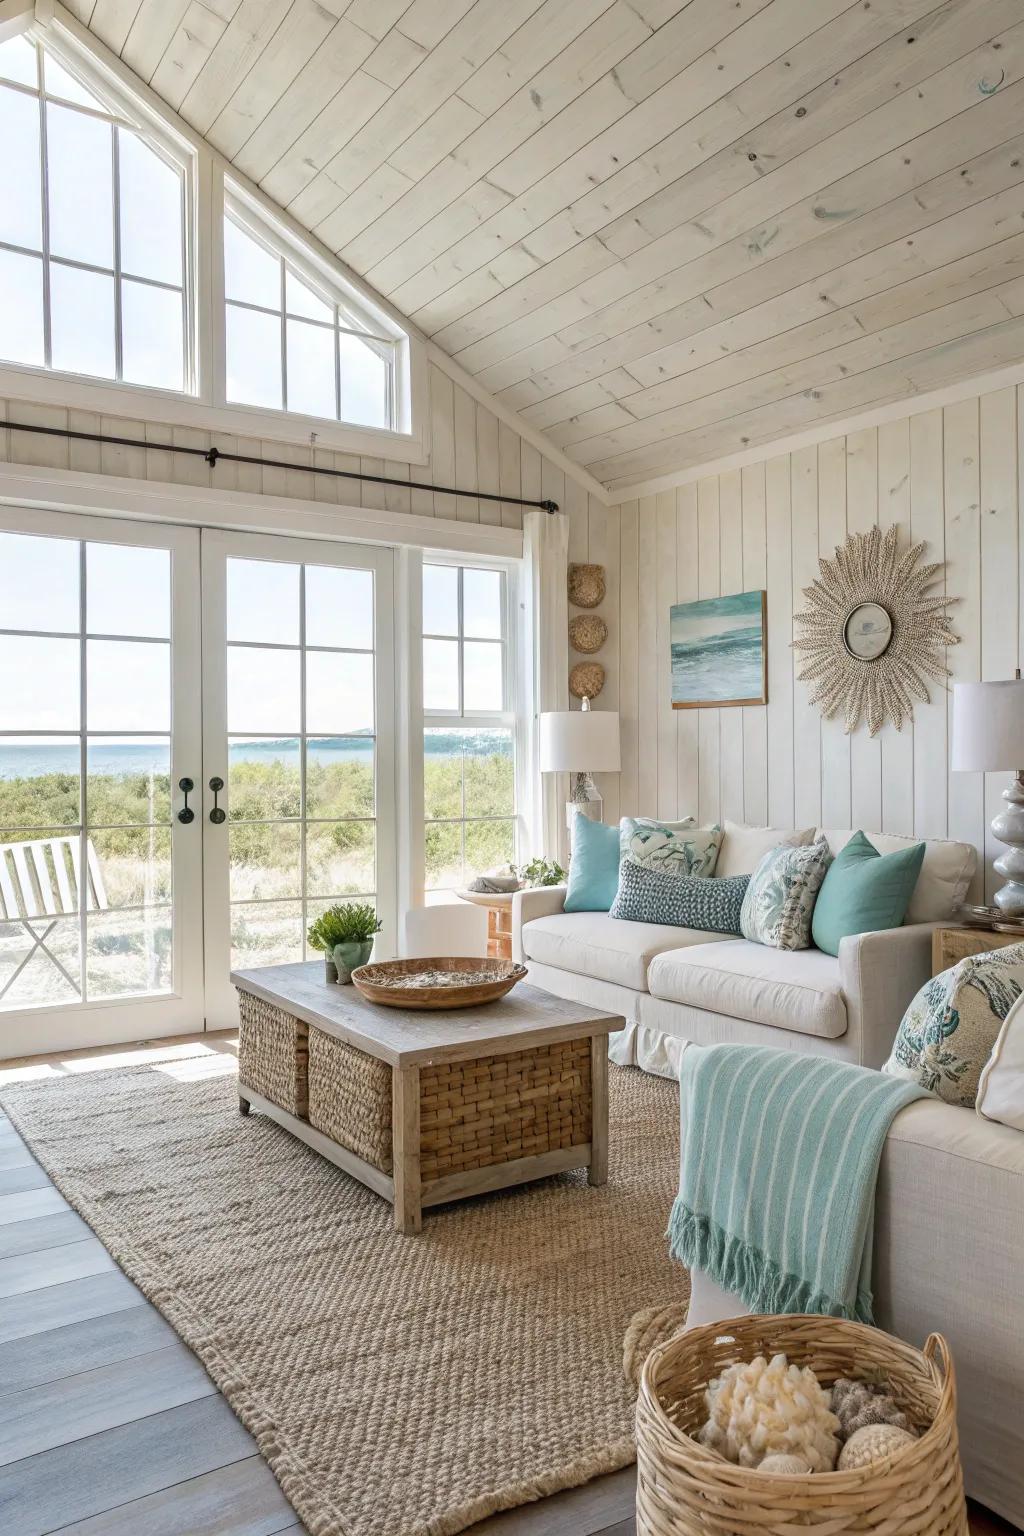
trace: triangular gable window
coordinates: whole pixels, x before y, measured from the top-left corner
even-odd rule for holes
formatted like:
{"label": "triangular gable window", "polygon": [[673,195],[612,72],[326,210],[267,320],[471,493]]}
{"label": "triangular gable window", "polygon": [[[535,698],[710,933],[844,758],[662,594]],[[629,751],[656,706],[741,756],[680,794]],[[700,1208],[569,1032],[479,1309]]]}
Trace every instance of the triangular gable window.
{"label": "triangular gable window", "polygon": [[226,401],[382,430],[394,428],[398,338],[389,332],[382,318],[359,307],[323,273],[314,270],[310,253],[283,243],[255,212],[229,195],[224,222]]}
{"label": "triangular gable window", "polygon": [[191,392],[194,373],[186,273],[185,239],[189,157],[173,154],[144,127],[126,116],[123,105],[91,85],[34,37],[17,36],[0,45],[0,289],[0,359],[11,363],[175,392]]}

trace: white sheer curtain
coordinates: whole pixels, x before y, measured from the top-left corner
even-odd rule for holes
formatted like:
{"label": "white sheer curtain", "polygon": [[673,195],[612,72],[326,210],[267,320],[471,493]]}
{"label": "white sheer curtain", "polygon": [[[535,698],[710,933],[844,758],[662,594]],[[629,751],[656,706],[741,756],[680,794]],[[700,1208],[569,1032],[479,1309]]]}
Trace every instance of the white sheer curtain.
{"label": "white sheer curtain", "polygon": [[524,670],[532,682],[526,783],[529,802],[523,806],[531,853],[568,862],[568,836],[565,821],[565,806],[569,790],[567,774],[540,774],[538,763],[538,713],[568,708],[568,624],[567,579],[569,529],[566,516],[531,510],[524,514],[524,657],[530,658]]}

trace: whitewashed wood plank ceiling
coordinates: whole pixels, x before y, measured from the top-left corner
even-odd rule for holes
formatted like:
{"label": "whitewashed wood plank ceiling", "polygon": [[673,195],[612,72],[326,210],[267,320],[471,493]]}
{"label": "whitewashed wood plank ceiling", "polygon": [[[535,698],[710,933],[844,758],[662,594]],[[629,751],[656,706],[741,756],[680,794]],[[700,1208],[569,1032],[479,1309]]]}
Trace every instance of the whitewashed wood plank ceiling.
{"label": "whitewashed wood plank ceiling", "polygon": [[493,392],[614,492],[1024,357],[1024,11],[1019,0],[502,0],[75,0],[70,7],[184,118]]}

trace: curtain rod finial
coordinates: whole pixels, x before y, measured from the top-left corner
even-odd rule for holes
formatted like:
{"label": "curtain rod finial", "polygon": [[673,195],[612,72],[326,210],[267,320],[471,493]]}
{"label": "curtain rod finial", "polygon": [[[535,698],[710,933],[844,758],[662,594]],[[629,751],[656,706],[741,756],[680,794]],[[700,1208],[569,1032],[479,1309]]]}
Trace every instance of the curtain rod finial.
{"label": "curtain rod finial", "polygon": [[544,500],[539,503],[540,508],[549,514],[554,514],[559,511],[559,507],[558,503],[552,500]]}

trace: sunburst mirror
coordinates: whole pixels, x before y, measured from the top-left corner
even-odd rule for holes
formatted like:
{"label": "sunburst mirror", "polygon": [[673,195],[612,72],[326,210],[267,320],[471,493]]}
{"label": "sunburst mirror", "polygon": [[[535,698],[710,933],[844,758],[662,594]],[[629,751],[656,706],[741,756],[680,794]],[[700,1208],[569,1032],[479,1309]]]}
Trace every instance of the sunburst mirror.
{"label": "sunburst mirror", "polygon": [[945,648],[960,642],[944,609],[957,599],[930,590],[943,571],[943,562],[920,564],[925,543],[918,542],[901,554],[896,525],[883,532],[876,526],[864,534],[852,534],[835,551],[834,559],[820,558],[820,576],[803,592],[810,606],[794,618],[803,630],[792,646],[804,656],[799,678],[814,684],[810,697],[827,719],[843,712],[847,734],[857,729],[863,718],[873,737],[887,720],[899,728],[913,716],[913,700],[929,702],[928,678],[944,683],[950,672],[945,659]]}

